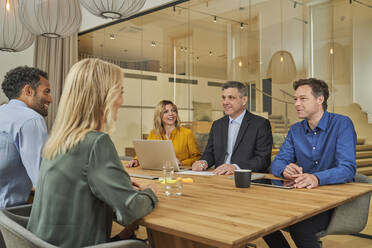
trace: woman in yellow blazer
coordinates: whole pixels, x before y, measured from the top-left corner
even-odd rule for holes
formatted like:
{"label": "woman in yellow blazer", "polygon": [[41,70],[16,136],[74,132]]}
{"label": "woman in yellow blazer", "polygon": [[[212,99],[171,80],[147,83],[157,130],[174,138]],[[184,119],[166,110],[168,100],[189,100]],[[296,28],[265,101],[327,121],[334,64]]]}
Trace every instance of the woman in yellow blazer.
{"label": "woman in yellow blazer", "polygon": [[[150,131],[148,136],[148,140],[170,140],[172,141],[179,164],[179,165],[190,166],[192,165],[194,161],[199,160],[201,156],[201,154],[198,148],[194,134],[191,130],[180,126],[180,119],[178,113],[177,106],[172,102],[167,100],[163,100],[158,103],[155,109],[154,118],[154,129]],[[128,163],[127,167],[134,167],[139,165],[137,158],[136,157]]]}

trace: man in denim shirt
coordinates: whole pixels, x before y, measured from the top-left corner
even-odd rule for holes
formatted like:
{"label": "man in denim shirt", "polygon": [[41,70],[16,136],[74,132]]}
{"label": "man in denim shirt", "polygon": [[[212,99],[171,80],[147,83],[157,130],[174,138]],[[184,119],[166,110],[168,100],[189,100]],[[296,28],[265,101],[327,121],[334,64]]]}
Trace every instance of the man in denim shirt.
{"label": "man in denim shirt", "polygon": [[[285,141],[272,164],[272,171],[274,175],[288,179],[294,187],[312,189],[320,185],[344,183],[353,181],[356,171],[356,143],[357,139],[354,127],[352,122],[348,117],[337,114],[327,112],[327,100],[329,96],[328,85],[323,81],[311,78],[309,79],[304,79],[294,82],[293,86],[295,91],[294,102],[295,100],[295,107],[298,117],[304,120],[291,126]],[[318,232],[325,229],[328,225],[332,211],[328,211],[298,223],[290,227],[290,233],[292,238],[298,247],[319,247],[318,241],[315,235]]]}
{"label": "man in denim shirt", "polygon": [[43,116],[44,118],[48,113],[48,107],[52,100],[50,94],[50,87],[46,73],[36,68],[32,68],[26,66],[15,68],[7,73],[2,84],[2,88],[5,94],[10,99],[9,103],[0,106],[0,208],[10,207],[26,203],[33,186],[36,187],[41,159],[41,152],[44,144],[47,138],[47,130]]}

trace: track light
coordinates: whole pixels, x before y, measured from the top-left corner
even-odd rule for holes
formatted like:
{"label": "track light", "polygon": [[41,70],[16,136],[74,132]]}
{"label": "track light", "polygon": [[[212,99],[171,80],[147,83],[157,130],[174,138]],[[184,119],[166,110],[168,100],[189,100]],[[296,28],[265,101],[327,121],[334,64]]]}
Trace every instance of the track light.
{"label": "track light", "polygon": [[240,23],[240,28],[243,29],[244,27],[243,23]]}
{"label": "track light", "polygon": [[217,21],[217,17],[215,15],[214,18],[213,22],[216,22]]}

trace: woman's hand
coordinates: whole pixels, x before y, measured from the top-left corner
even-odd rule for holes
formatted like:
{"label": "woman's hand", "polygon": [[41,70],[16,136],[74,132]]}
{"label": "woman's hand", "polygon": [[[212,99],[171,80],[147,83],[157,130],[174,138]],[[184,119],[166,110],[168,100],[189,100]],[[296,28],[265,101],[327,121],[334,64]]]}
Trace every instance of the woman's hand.
{"label": "woman's hand", "polygon": [[179,167],[182,167],[183,165],[181,161],[177,158],[177,163]]}
{"label": "woman's hand", "polygon": [[138,184],[135,180],[131,178],[131,182],[133,187],[138,190],[141,191],[142,189],[140,185],[141,184]]}
{"label": "woman's hand", "polygon": [[139,166],[139,164],[138,160],[134,159],[130,161],[129,161],[127,165],[125,165],[125,167],[130,168],[131,167],[135,167]]}
{"label": "woman's hand", "polygon": [[143,187],[143,189],[149,188],[150,189],[156,194],[158,190],[158,188],[156,184],[154,183],[150,183],[152,184],[149,184]]}

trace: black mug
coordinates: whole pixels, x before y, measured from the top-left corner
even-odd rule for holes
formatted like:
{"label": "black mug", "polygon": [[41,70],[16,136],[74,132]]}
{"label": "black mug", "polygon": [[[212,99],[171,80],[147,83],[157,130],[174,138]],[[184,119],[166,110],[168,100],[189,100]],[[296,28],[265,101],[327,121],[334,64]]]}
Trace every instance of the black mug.
{"label": "black mug", "polygon": [[237,169],[239,170],[235,170],[234,174],[235,186],[239,188],[246,188],[250,187],[251,181],[251,177],[252,171],[247,169]]}

